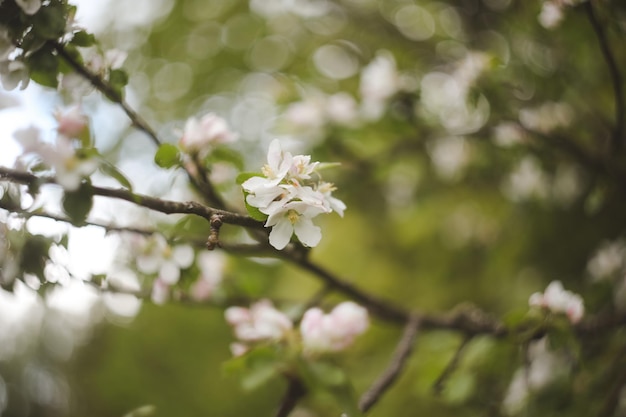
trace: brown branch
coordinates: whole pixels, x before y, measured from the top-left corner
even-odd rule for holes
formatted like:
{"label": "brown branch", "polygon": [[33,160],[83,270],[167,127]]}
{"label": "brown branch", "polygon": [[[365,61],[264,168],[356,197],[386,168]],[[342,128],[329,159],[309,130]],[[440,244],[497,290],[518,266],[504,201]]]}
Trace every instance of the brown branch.
{"label": "brown branch", "polygon": [[436,395],[440,395],[444,388],[446,382],[458,366],[463,353],[468,344],[472,340],[472,336],[468,336],[463,339],[461,343],[457,349],[454,355],[441,374],[437,379],[433,385],[433,390]]}
{"label": "brown branch", "polygon": [[587,17],[591,24],[598,40],[602,54],[607,66],[612,83],[615,103],[615,126],[612,141],[612,149],[619,150],[624,146],[625,120],[625,114],[626,110],[622,88],[622,81],[618,65],[614,55],[609,45],[609,42],[604,29],[598,19],[593,7],[593,2],[591,0],[584,2],[584,6]]}
{"label": "brown branch", "polygon": [[30,211],[15,207],[10,207],[0,202],[0,209],[6,210],[24,218],[33,218],[31,217],[47,218],[55,221],[67,223],[75,227],[93,226],[102,228],[109,232],[127,232],[146,236],[150,236],[159,232],[155,230],[142,229],[131,227],[118,226],[96,222],[84,221],[77,225],[72,219],[46,212],[40,209],[34,211]]}
{"label": "brown branch", "polygon": [[381,396],[386,392],[397,379],[405,367],[406,362],[410,356],[420,327],[420,318],[416,315],[412,315],[406,325],[401,339],[397,346],[389,365],[376,381],[372,385],[361,397],[359,403],[359,409],[365,413],[380,400]]}
{"label": "brown branch", "polygon": [[286,376],[288,383],[287,389],[279,407],[274,417],[287,417],[296,406],[300,399],[302,399],[306,394],[306,389],[300,380],[295,377],[290,376]]}
{"label": "brown branch", "polygon": [[[117,189],[105,187],[91,186],[92,195],[119,199],[166,214],[193,214],[204,218],[210,221],[214,215],[218,215],[223,223],[235,225],[255,229],[264,229],[263,223],[257,221],[248,216],[209,207],[193,201],[183,202],[171,201],[134,193],[124,189]],[[28,185],[41,184],[56,184],[54,177],[38,177],[30,173],[11,169],[4,167],[0,167],[0,177],[11,181]]]}

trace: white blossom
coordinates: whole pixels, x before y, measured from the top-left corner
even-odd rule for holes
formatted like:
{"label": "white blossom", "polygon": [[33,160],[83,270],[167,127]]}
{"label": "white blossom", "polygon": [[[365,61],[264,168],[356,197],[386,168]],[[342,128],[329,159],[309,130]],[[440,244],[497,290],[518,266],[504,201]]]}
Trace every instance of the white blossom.
{"label": "white blossom", "polygon": [[335,307],[329,314],[324,314],[322,310],[318,308],[312,308],[306,311],[300,325],[300,329],[305,350],[311,352],[329,352],[342,350],[351,345],[356,337],[365,332],[369,325],[368,313],[366,309],[352,302],[343,302]]}
{"label": "white blossom", "polygon": [[265,225],[267,227],[272,227],[269,238],[270,244],[277,249],[283,249],[288,243],[294,233],[303,245],[310,247],[316,246],[320,241],[322,236],[321,229],[313,224],[312,218],[323,212],[321,208],[312,206],[300,201],[292,201],[284,205],[271,213],[268,218]]}
{"label": "white blossom", "polygon": [[547,309],[554,313],[561,313],[567,316],[571,323],[576,323],[580,321],[584,314],[584,305],[583,300],[579,295],[564,289],[560,281],[554,281],[549,284],[544,293],[535,293],[530,296],[528,304],[532,307],[539,307]]}
{"label": "white blossom", "polygon": [[84,157],[77,153],[72,140],[62,135],[57,136],[56,142],[52,144],[41,141],[39,129],[31,126],[27,128],[18,130],[14,133],[14,137],[22,147],[25,154],[31,153],[39,156],[44,164],[54,169],[56,182],[68,191],[73,191],[78,189],[83,179],[91,174],[97,169],[98,163],[95,159]]}
{"label": "white blossom", "polygon": [[397,71],[394,57],[388,51],[380,51],[372,61],[362,70],[359,88],[363,102],[363,110],[365,117],[374,120],[378,119],[382,116],[387,100],[397,92],[400,88],[400,79]]}
{"label": "white blossom", "polygon": [[268,216],[264,227],[272,227],[269,239],[271,245],[280,250],[286,246],[294,233],[303,245],[311,247],[316,246],[321,239],[321,229],[313,224],[312,219],[320,214],[335,211],[342,216],[346,207],[344,203],[331,195],[335,188],[332,184],[321,180],[317,171],[320,166],[319,162],[311,162],[310,155],[299,155],[293,156],[288,152],[283,151],[278,140],[274,140],[270,145],[267,158],[268,162],[262,169],[263,176],[254,176],[243,182],[242,187],[247,193],[246,202]]}
{"label": "white blossom", "polygon": [[3,87],[7,90],[14,90],[19,84],[21,90],[25,89],[29,84],[30,78],[27,67],[22,61],[16,60],[9,61],[0,61],[0,77]]}
{"label": "white blossom", "polygon": [[223,278],[223,273],[225,265],[225,256],[220,252],[210,252],[206,251],[199,254],[196,258],[196,263],[200,270],[200,275],[196,281],[190,286],[190,294],[193,299],[197,301],[202,301],[211,298],[217,288],[220,284]]}
{"label": "white blossom", "polygon": [[193,117],[189,118],[186,122],[183,134],[179,142],[181,148],[188,153],[199,153],[201,156],[206,155],[212,146],[231,142],[237,140],[237,135],[230,130],[226,121],[213,113],[208,113],[199,120]]}
{"label": "white blossom", "polygon": [[58,125],[57,129],[58,133],[68,138],[79,138],[86,130],[89,124],[89,119],[78,105],[76,105],[63,112],[57,112],[55,115]]}
{"label": "white blossom", "polygon": [[226,321],[234,328],[235,335],[240,341],[245,342],[276,341],[283,339],[292,329],[293,325],[290,319],[283,313],[275,308],[269,300],[262,300],[251,305],[250,309],[241,307],[229,307],[225,312]]}
{"label": "white blossom", "polygon": [[180,270],[190,267],[194,259],[194,252],[190,245],[182,245],[170,246],[162,235],[154,235],[145,244],[136,258],[137,269],[146,274],[152,274],[156,273],[159,280],[168,285],[176,284],[180,278]]}

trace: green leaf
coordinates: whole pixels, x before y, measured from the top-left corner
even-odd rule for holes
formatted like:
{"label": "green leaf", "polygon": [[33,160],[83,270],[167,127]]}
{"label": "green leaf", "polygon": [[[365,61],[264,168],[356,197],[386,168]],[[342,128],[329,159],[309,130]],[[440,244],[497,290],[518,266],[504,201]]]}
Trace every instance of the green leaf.
{"label": "green leaf", "polygon": [[49,47],[44,47],[31,54],[26,58],[26,62],[29,68],[31,79],[41,85],[49,87],[56,88],[58,84],[57,76],[59,65],[59,60],[57,56],[53,55],[52,51]]}
{"label": "green leaf", "polygon": [[176,166],[180,164],[180,152],[178,148],[172,144],[167,143],[160,145],[155,155],[154,160],[157,165],[163,168],[170,168]]}
{"label": "green leaf", "polygon": [[235,166],[238,169],[243,169],[244,162],[242,157],[240,153],[230,148],[223,146],[219,146],[212,150],[208,155],[205,163],[211,164],[217,162],[228,162]]}
{"label": "green leaf", "polygon": [[95,36],[83,30],[74,33],[72,40],[69,42],[73,45],[81,47],[88,47],[94,45],[96,42]]}
{"label": "green leaf", "polygon": [[355,392],[347,376],[343,370],[335,365],[328,362],[317,361],[315,362],[302,361],[300,364],[300,372],[304,381],[311,390],[329,394],[340,406],[347,417],[359,417],[363,415],[358,408],[358,403]]}
{"label": "green leaf", "polygon": [[66,191],[63,198],[63,208],[65,212],[72,220],[74,222],[79,225],[84,223],[93,205],[93,191],[91,185],[83,182],[77,191]]}
{"label": "green leaf", "polygon": [[113,164],[104,159],[101,158],[99,168],[102,173],[114,179],[121,185],[130,191],[132,191],[132,185],[130,182],[118,168]]}
{"label": "green leaf", "polygon": [[120,97],[123,96],[123,91],[124,87],[128,84],[128,75],[125,70],[120,69],[110,70],[109,77],[109,84],[113,89]]}
{"label": "green leaf", "polygon": [[24,272],[33,274],[40,278],[41,281],[45,280],[44,275],[44,268],[49,257],[48,253],[52,242],[51,239],[38,235],[31,235],[25,242],[21,252],[20,267]]}
{"label": "green leaf", "polygon": [[[268,216],[260,211],[257,207],[252,206],[249,204],[244,200],[245,201],[245,205],[249,216],[258,221],[259,221],[263,222],[267,220]],[[249,194],[244,192],[245,196]]]}
{"label": "green leaf", "polygon": [[32,17],[33,25],[33,31],[38,35],[43,38],[51,40],[57,39],[64,35],[66,26],[66,19],[65,6],[60,3],[50,3],[49,5],[41,7],[37,13]]}

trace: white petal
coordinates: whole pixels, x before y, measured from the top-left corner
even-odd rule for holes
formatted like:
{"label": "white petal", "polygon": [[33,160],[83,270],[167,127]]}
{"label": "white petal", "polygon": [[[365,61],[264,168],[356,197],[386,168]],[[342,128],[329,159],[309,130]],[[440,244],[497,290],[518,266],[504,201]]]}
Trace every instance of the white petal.
{"label": "white petal", "polygon": [[290,222],[287,218],[283,218],[274,225],[270,234],[269,239],[270,244],[275,248],[279,250],[283,249],[289,242],[293,233],[293,227]]}
{"label": "white petal", "polygon": [[179,245],[172,248],[172,255],[173,259],[180,268],[187,268],[193,263],[194,257],[194,250],[190,246],[186,245]]}
{"label": "white petal", "polygon": [[318,246],[317,245],[320,241],[322,236],[320,227],[314,225],[311,220],[303,217],[301,217],[299,221],[294,225],[294,230],[296,235],[303,245],[310,247]]}
{"label": "white petal", "polygon": [[165,261],[161,267],[159,273],[159,279],[163,281],[163,282],[167,284],[172,285],[177,283],[180,277],[180,269],[175,263],[170,261]]}
{"label": "white petal", "polygon": [[160,267],[162,262],[160,257],[152,255],[145,255],[139,256],[136,259],[137,268],[143,273],[147,274],[151,274],[157,272]]}

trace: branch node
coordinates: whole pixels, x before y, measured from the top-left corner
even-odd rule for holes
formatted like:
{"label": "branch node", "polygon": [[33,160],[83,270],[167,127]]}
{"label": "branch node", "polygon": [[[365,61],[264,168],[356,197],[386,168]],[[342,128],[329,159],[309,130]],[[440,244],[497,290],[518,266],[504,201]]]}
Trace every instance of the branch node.
{"label": "branch node", "polygon": [[222,220],[221,215],[213,214],[210,219],[210,233],[208,238],[206,244],[208,250],[213,250],[217,247],[220,247],[219,238],[219,232],[223,224]]}

